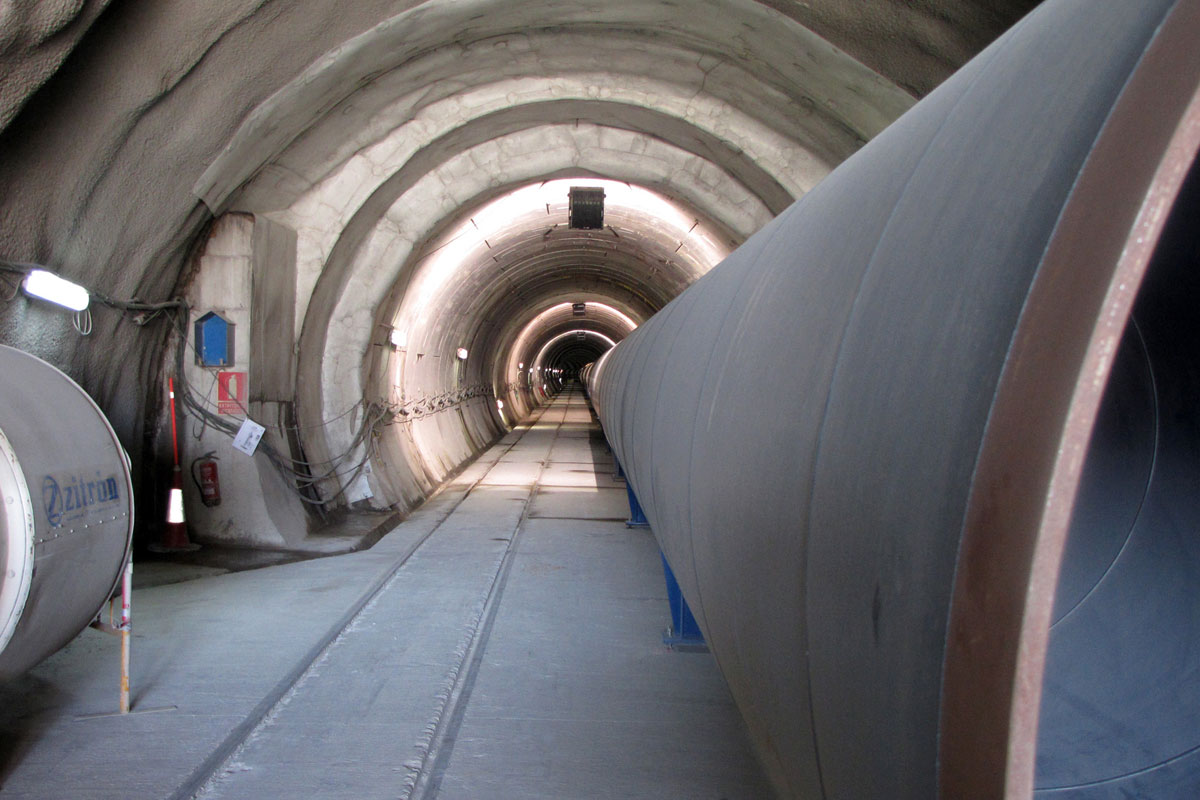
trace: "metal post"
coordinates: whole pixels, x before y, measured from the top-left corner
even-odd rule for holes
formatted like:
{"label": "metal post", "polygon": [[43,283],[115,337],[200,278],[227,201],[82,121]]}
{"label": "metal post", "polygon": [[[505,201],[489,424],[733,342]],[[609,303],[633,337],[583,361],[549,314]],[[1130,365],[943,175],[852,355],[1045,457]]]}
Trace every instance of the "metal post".
{"label": "metal post", "polygon": [[112,711],[80,715],[76,716],[76,720],[86,720],[104,717],[128,715],[132,713],[154,713],[176,710],[175,705],[146,708],[141,708],[136,712],[131,710],[131,639],[132,559],[125,564],[121,586],[121,606],[120,619],[117,624],[113,624],[113,598],[109,606],[109,620],[106,624],[99,616],[90,627],[121,637],[121,651],[119,707],[117,712]]}
{"label": "metal post", "polygon": [[131,605],[132,583],[132,558],[127,562],[124,572],[122,582],[122,607],[119,628],[121,640],[121,669],[119,709],[121,714],[127,714],[130,710],[130,675],[131,653]]}

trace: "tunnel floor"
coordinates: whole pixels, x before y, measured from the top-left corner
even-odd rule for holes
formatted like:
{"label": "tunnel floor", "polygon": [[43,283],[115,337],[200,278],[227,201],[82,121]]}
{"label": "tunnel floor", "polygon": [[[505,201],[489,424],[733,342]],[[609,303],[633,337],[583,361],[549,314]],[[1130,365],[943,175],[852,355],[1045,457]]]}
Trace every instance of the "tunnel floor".
{"label": "tunnel floor", "polygon": [[120,648],[115,638],[90,630],[19,680],[0,687],[0,797],[7,798],[472,798],[765,798],[771,795],[711,654],[672,652],[660,642],[669,617],[658,550],[649,531],[628,529],[624,487],[612,478],[612,463],[582,396],[570,392],[533,415],[368,551],[135,590],[133,605],[133,714],[116,716]]}

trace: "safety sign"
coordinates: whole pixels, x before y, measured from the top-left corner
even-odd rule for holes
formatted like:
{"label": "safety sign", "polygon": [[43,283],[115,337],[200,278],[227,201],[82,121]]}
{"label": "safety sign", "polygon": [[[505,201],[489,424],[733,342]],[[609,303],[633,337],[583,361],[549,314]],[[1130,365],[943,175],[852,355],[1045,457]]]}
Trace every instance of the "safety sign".
{"label": "safety sign", "polygon": [[247,415],[247,373],[236,371],[218,371],[217,376],[217,402],[219,414],[242,415]]}

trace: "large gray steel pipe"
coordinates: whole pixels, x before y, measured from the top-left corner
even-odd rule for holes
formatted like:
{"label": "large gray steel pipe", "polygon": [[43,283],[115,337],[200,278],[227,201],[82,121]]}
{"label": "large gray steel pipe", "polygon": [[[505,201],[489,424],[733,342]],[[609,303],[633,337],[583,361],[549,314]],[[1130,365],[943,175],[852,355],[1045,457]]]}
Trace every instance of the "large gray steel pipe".
{"label": "large gray steel pipe", "polygon": [[0,345],[0,497],[4,505],[0,517],[0,680],[16,676],[58,650],[87,626],[116,588],[129,555],[133,522],[132,488],[126,455],[104,414],[76,383],[48,363],[14,348]]}
{"label": "large gray steel pipe", "polygon": [[1200,1],[1049,0],[607,355],[587,375],[596,409],[781,793],[796,798],[1019,798],[1088,798],[1200,796],[1200,267],[1195,159],[1200,131]]}

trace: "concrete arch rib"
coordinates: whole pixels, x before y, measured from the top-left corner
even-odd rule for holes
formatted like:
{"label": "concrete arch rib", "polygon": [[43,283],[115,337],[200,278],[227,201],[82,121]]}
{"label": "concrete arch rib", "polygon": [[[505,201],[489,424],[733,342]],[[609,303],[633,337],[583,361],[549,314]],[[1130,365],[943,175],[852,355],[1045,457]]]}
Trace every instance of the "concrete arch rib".
{"label": "concrete arch rib", "polygon": [[[777,210],[765,204],[734,175],[725,174],[706,156],[723,145],[675,122],[682,130],[677,142],[634,133],[632,127],[615,128],[613,134],[603,135],[596,126],[582,121],[585,114],[598,118],[622,119],[628,112],[638,122],[647,122],[656,113],[643,109],[623,108],[600,102],[582,104],[550,102],[538,104],[537,116],[520,107],[495,113],[456,130],[413,153],[363,200],[341,198],[340,182],[304,201],[284,215],[272,215],[299,232],[300,305],[297,323],[304,317],[307,293],[313,291],[313,308],[334,300],[343,287],[341,273],[380,219],[405,195],[430,173],[465,153],[479,153],[494,141],[503,160],[519,159],[524,137],[542,135],[529,124],[538,116],[580,129],[577,157],[547,161],[539,170],[524,172],[531,181],[566,172],[577,174],[596,173],[644,185],[693,207],[726,230],[732,242],[740,241],[763,225]],[[747,163],[740,173],[759,185],[772,184],[771,178]],[[495,193],[508,183],[500,173],[495,179]],[[352,187],[367,183],[354,174],[347,179]],[[619,148],[606,162],[599,158],[615,146]],[[480,191],[475,189],[454,195],[465,198]],[[535,141],[533,153],[541,157],[541,144]],[[786,199],[776,194],[772,203]],[[448,213],[456,201],[447,204]]]}
{"label": "concrete arch rib", "polygon": [[[300,262],[320,262],[308,267],[309,272],[338,269],[348,250],[358,247],[374,223],[423,177],[463,153],[474,151],[491,141],[503,142],[503,157],[522,148],[520,136],[541,127],[554,125],[590,128],[601,126],[625,133],[623,164],[596,164],[596,171],[642,184],[693,207],[724,227],[733,241],[745,239],[790,201],[791,195],[768,174],[729,149],[727,145],[678,119],[668,118],[654,111],[604,102],[551,101],[502,110],[474,120],[408,154],[400,154],[400,162],[366,165],[330,179],[283,214],[271,215],[301,233]],[[576,174],[590,170],[583,154],[571,164],[547,164],[546,175],[573,168]],[[619,134],[609,135],[604,143],[594,129],[587,134],[600,147],[611,146]],[[655,168],[654,159],[674,162],[674,169]],[[306,245],[316,252],[305,254]],[[259,210],[252,204],[244,210]]]}
{"label": "concrete arch rib", "polygon": [[[456,122],[436,136],[429,136],[427,126],[406,125],[342,162],[338,170],[327,170],[318,181],[303,176],[287,162],[281,160],[279,174],[268,174],[246,188],[236,203],[240,209],[259,212],[304,207],[306,197],[348,193],[345,204],[352,209],[376,194],[395,195],[397,177],[405,168],[411,173],[486,141],[532,127],[560,124],[591,124],[640,133],[709,160],[726,172],[775,216],[828,172],[832,163],[812,156],[780,138],[770,144],[776,151],[774,164],[763,158],[757,161],[742,147],[701,124],[700,120],[667,111],[638,104],[625,99],[555,98],[549,95],[518,104],[507,104]],[[754,121],[730,109],[712,109],[713,114],[727,113],[735,122],[751,128]],[[309,160],[317,155],[306,151],[297,157]]]}
{"label": "concrete arch rib", "polygon": [[[452,75],[481,50],[474,45],[529,41],[530,33],[543,40],[574,33],[602,33],[600,56],[602,70],[611,71],[611,61],[604,52],[605,44],[633,39],[668,44],[691,53],[705,76],[721,64],[735,64],[749,75],[742,88],[762,85],[782,94],[808,115],[829,121],[820,127],[845,130],[852,139],[868,140],[912,104],[912,97],[790,18],[750,0],[695,0],[684,14],[666,0],[628,0],[599,5],[568,1],[547,6],[536,0],[479,0],[455,3],[427,3],[404,11],[330,50],[288,84],[257,107],[194,186],[194,191],[213,210],[223,210],[232,194],[277,157],[305,131],[316,127],[334,109],[379,77],[435,55],[450,65]],[[563,62],[587,57],[589,49],[549,49],[544,55],[559,62],[553,72],[571,71]],[[428,76],[411,86],[430,85]],[[550,71],[543,62],[539,74]]]}

